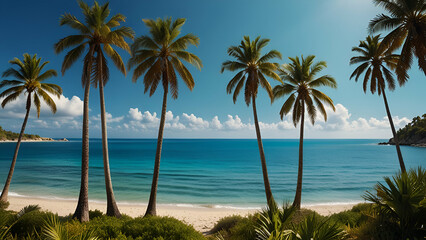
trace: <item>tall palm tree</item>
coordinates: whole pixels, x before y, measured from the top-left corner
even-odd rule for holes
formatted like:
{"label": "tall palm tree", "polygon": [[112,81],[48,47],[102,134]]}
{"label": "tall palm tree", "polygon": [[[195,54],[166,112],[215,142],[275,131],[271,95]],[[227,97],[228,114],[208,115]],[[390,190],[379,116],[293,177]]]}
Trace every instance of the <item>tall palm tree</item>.
{"label": "tall palm tree", "polygon": [[302,189],[303,161],[303,145],[304,135],[305,109],[312,124],[314,124],[317,116],[317,111],[323,115],[325,121],[327,121],[327,114],[324,105],[324,103],[331,107],[334,112],[335,108],[333,102],[329,97],[315,88],[325,86],[333,88],[337,88],[337,84],[334,78],[328,75],[325,75],[317,78],[316,75],[327,66],[325,61],[314,62],[315,55],[310,55],[305,58],[302,56],[300,61],[299,57],[290,58],[291,64],[285,64],[279,69],[279,73],[284,83],[273,88],[274,97],[279,98],[288,95],[290,95],[284,103],[280,111],[281,119],[292,110],[292,118],[295,128],[300,121],[299,159],[297,186],[293,206],[300,210]]}
{"label": "tall palm tree", "polygon": [[199,42],[199,38],[193,34],[189,34],[179,37],[182,27],[187,19],[179,18],[174,21],[170,18],[160,19],[156,20],[150,19],[143,19],[143,21],[150,31],[150,36],[142,36],[136,39],[132,46],[132,57],[129,61],[128,68],[135,67],[132,80],[136,82],[139,77],[145,73],[144,80],[144,93],[148,92],[151,97],[155,92],[159,83],[161,82],[164,90],[161,116],[158,134],[152,185],[147,210],[145,215],[156,215],[156,200],[159,174],[161,154],[166,113],[168,92],[170,87],[173,100],[178,98],[178,85],[176,71],[190,90],[194,88],[194,80],[191,74],[181,60],[185,61],[193,65],[199,69],[202,67],[202,62],[197,56],[187,51],[188,46],[193,45],[198,46]]}
{"label": "tall palm tree", "polygon": [[392,52],[402,46],[400,57],[396,68],[396,72],[399,82],[405,82],[408,77],[407,72],[411,66],[413,58],[413,53],[418,59],[418,64],[420,69],[426,74],[426,2],[423,0],[372,0],[375,4],[384,8],[391,15],[380,14],[370,21],[369,28],[371,32],[374,32],[382,30],[392,30],[382,41],[382,47]]}
{"label": "tall palm tree", "polygon": [[73,49],[66,54],[62,66],[62,75],[74,63],[80,58],[87,48],[83,66],[82,83],[85,90],[84,95],[83,125],[82,146],[82,169],[80,193],[77,207],[73,217],[77,218],[81,221],[89,221],[88,208],[88,177],[89,155],[89,100],[90,84],[92,83],[95,87],[99,86],[101,114],[103,159],[107,200],[107,216],[113,216],[120,217],[121,215],[116,204],[110,174],[108,149],[107,132],[105,113],[104,86],[109,79],[109,71],[106,60],[105,54],[110,58],[118,69],[125,75],[126,69],[121,57],[116,51],[113,46],[123,49],[130,52],[130,49],[124,38],[133,38],[134,33],[131,28],[123,26],[119,27],[121,23],[125,21],[125,17],[121,14],[117,14],[108,19],[110,13],[109,4],[100,5],[95,1],[93,6],[89,7],[85,2],[79,0],[79,5],[83,13],[85,19],[84,23],[80,21],[74,16],[70,14],[63,14],[60,20],[60,25],[67,25],[79,32],[78,35],[71,35],[60,40],[55,46],[55,52],[59,53],[68,48],[73,47]]}
{"label": "tall palm tree", "polygon": [[280,78],[275,71],[278,69],[278,64],[270,62],[271,59],[277,58],[281,59],[281,53],[276,50],[272,50],[262,56],[261,53],[262,49],[269,43],[270,39],[261,39],[259,35],[253,42],[249,37],[245,35],[239,46],[232,46],[227,49],[228,55],[236,59],[233,61],[229,60],[224,62],[221,69],[222,74],[226,70],[239,72],[230,80],[227,86],[227,93],[230,94],[234,91],[233,97],[234,105],[241,90],[244,86],[244,93],[245,101],[248,107],[252,102],[253,113],[261,163],[266,197],[268,206],[272,208],[274,204],[274,200],[269,181],[265,157],[258,120],[256,106],[256,100],[259,85],[265,89],[269,96],[272,104],[273,98],[272,88],[266,78],[269,77],[280,82]]}
{"label": "tall palm tree", "polygon": [[8,193],[18,154],[18,153],[29,115],[32,103],[36,108],[38,118],[40,116],[41,98],[51,110],[54,114],[56,111],[56,104],[49,94],[49,93],[59,98],[62,93],[62,89],[57,85],[48,83],[44,83],[44,81],[52,77],[57,76],[57,72],[51,69],[42,73],[43,69],[48,62],[41,63],[41,58],[37,58],[36,53],[32,56],[24,53],[22,62],[18,57],[8,62],[17,67],[17,69],[12,67],[3,72],[2,77],[13,77],[15,80],[3,80],[0,84],[0,88],[11,86],[0,94],[0,98],[4,98],[1,104],[2,108],[3,108],[9,103],[15,100],[22,94],[26,95],[26,112],[14,153],[10,169],[2,192],[0,196],[0,201],[6,202],[8,198]]}
{"label": "tall palm tree", "polygon": [[[400,166],[402,172],[406,171],[405,166],[401,152],[398,139],[385,93],[386,85],[390,91],[395,90],[395,80],[392,73],[385,65],[395,70],[400,59],[400,55],[391,54],[391,52],[385,48],[381,46],[382,42],[380,42],[380,35],[376,36],[368,36],[365,41],[360,41],[359,46],[352,48],[352,51],[361,54],[350,59],[350,64],[360,64],[354,71],[350,77],[351,80],[354,76],[356,81],[358,81],[359,77],[365,72],[363,83],[363,89],[366,93],[368,86],[368,81],[370,81],[370,90],[373,95],[377,90],[378,96],[382,94],[388,118],[391,128],[396,148]],[[399,84],[402,85],[404,81],[398,79]]]}

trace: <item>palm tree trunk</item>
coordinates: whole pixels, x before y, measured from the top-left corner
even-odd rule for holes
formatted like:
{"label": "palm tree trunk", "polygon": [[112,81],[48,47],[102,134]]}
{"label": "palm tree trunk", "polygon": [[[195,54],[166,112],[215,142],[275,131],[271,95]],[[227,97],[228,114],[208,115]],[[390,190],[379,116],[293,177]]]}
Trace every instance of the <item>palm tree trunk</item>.
{"label": "palm tree trunk", "polygon": [[302,184],[303,168],[303,150],[304,130],[304,118],[305,114],[304,107],[304,101],[302,101],[302,112],[300,130],[299,149],[299,161],[298,172],[297,185],[295,197],[293,204],[293,205],[296,209],[300,209],[301,205]]}
{"label": "palm tree trunk", "polygon": [[15,149],[14,155],[6,181],[4,187],[0,196],[0,202],[7,202],[9,189],[11,182],[16,162],[22,138],[24,134],[25,129],[29,115],[31,104],[31,93],[29,93],[27,98],[26,109],[26,113],[21,129]]}
{"label": "palm tree trunk", "polygon": [[90,85],[90,81],[86,81],[84,95],[83,121],[82,142],[82,155],[81,178],[81,183],[79,197],[77,207],[73,215],[73,218],[77,218],[80,222],[85,222],[89,221],[89,214],[88,195],[89,161],[89,101]]}
{"label": "palm tree trunk", "polygon": [[[164,89],[163,102],[161,116],[160,124],[158,133],[157,144],[157,148],[155,158],[155,162],[151,189],[149,201],[145,216],[152,215],[152,216],[156,216],[156,200],[158,184],[160,165],[161,154],[162,148],[163,136],[165,121],[167,104],[168,84],[165,84]],[[163,74],[163,78],[167,78],[167,74]]]}
{"label": "palm tree trunk", "polygon": [[263,177],[267,202],[269,208],[273,208],[275,206],[275,202],[273,196],[270,185],[269,180],[267,168],[264,151],[261,136],[260,130],[258,122],[256,106],[255,98],[256,97],[252,96],[252,103],[255,126],[258,144],[261,162]]}
{"label": "palm tree trunk", "polygon": [[393,121],[388,104],[386,96],[385,91],[386,90],[382,89],[382,93],[386,110],[388,118],[391,128],[395,144],[399,162],[400,166],[402,172],[406,172],[406,170],[402,155],[399,144],[399,140],[397,135],[396,132]]}
{"label": "palm tree trunk", "polygon": [[[100,102],[101,112],[102,139],[103,156],[103,160],[105,180],[107,200],[107,216],[114,216],[119,218],[121,215],[118,209],[115,199],[113,191],[112,183],[111,179],[109,163],[108,145],[107,132],[107,125],[105,115],[106,112],[105,109],[104,90],[102,73],[101,71],[100,76],[101,81],[99,81]],[[103,69],[101,65],[99,69]],[[102,59],[100,63],[102,66]]]}

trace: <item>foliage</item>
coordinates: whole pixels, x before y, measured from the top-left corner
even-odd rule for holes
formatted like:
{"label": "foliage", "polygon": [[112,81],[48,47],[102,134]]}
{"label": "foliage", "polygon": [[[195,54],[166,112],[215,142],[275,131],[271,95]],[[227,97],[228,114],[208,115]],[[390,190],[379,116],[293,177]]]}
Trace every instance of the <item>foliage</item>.
{"label": "foliage", "polygon": [[84,22],[79,20],[74,16],[68,13],[61,16],[60,23],[61,26],[66,25],[79,32],[78,34],[65,37],[58,41],[54,47],[57,54],[68,48],[74,48],[65,55],[61,71],[63,75],[82,55],[87,47],[88,48],[84,61],[82,80],[83,87],[91,80],[95,87],[100,81],[105,85],[109,78],[109,71],[104,53],[108,56],[121,72],[125,74],[126,70],[121,57],[113,47],[117,47],[129,52],[131,51],[124,38],[129,38],[133,39],[134,32],[130,27],[120,26],[122,22],[125,22],[125,16],[121,14],[116,14],[107,19],[110,15],[109,2],[99,6],[98,1],[94,1],[94,5],[90,7],[84,1],[78,1],[79,5],[85,17]]}
{"label": "foliage", "polygon": [[12,235],[17,236],[19,239],[30,236],[37,236],[41,233],[46,221],[54,215],[52,213],[35,210],[30,212],[26,213],[17,219],[15,224],[12,226],[11,231]]}
{"label": "foliage", "polygon": [[45,226],[43,230],[43,235],[44,239],[49,240],[97,240],[98,238],[94,236],[93,231],[83,231],[79,234],[77,235],[73,235],[68,231],[67,227],[60,222],[56,216],[53,216],[47,220]]}
{"label": "foliage", "polygon": [[272,89],[266,78],[267,77],[280,81],[280,78],[275,71],[278,69],[278,63],[273,63],[269,61],[275,58],[282,58],[281,53],[276,50],[272,50],[262,56],[261,53],[262,49],[269,43],[270,39],[261,39],[259,35],[255,40],[251,41],[248,35],[244,37],[239,46],[230,46],[227,51],[229,56],[233,57],[237,60],[235,62],[230,60],[223,62],[221,70],[222,74],[226,70],[234,72],[235,71],[239,71],[230,81],[227,86],[227,93],[231,94],[234,90],[233,99],[234,104],[242,88],[244,87],[244,93],[245,101],[248,106],[252,100],[256,98],[258,91],[258,87],[259,85],[267,91],[272,103],[273,99]]}
{"label": "foliage", "polygon": [[[391,71],[387,67],[391,69],[395,69],[400,56],[392,53],[385,48],[382,47],[382,43],[380,40],[380,34],[375,36],[368,36],[364,41],[360,41],[358,47],[353,47],[352,51],[360,54],[359,56],[355,56],[350,59],[350,64],[360,64],[354,71],[350,77],[351,79],[354,78],[356,82],[365,71],[365,75],[363,79],[363,89],[365,93],[368,88],[368,81],[370,81],[370,90],[373,95],[377,91],[380,96],[386,87],[390,90],[395,90],[395,80]],[[399,84],[403,85],[405,81],[398,80]]]}
{"label": "foliage", "polygon": [[144,80],[144,93],[149,92],[150,97],[154,94],[161,80],[164,89],[167,93],[169,86],[171,91],[173,100],[178,97],[178,90],[177,73],[189,89],[192,90],[194,86],[194,80],[191,74],[182,61],[186,62],[193,65],[199,69],[202,67],[202,62],[196,55],[185,50],[191,45],[198,46],[199,42],[199,38],[192,34],[187,34],[179,37],[182,27],[187,20],[183,18],[179,18],[173,21],[169,18],[162,19],[158,18],[157,20],[149,19],[143,19],[144,24],[149,28],[150,36],[142,36],[136,39],[131,47],[132,57],[127,64],[129,69],[135,67],[132,80],[136,82],[138,78],[145,73]]}
{"label": "foliage", "polygon": [[258,218],[258,214],[253,214],[255,215],[250,215],[246,217],[236,216],[231,216],[223,218],[217,222],[213,229],[209,232],[215,235],[215,239],[238,240],[256,239],[255,227],[257,224]]}
{"label": "foliage", "polygon": [[416,170],[412,169],[407,173],[398,173],[391,178],[384,177],[385,184],[377,183],[374,188],[375,193],[367,192],[363,197],[367,200],[375,203],[375,218],[386,231],[393,230],[399,239],[409,239],[419,238],[426,234],[426,229],[424,224],[426,221],[426,170],[420,167]]}
{"label": "foliage", "polygon": [[233,216],[228,216],[220,219],[214,226],[211,230],[210,233],[216,233],[223,230],[228,230],[234,227],[236,224],[244,219],[242,216],[236,215],[231,215]]}
{"label": "foliage", "polygon": [[397,64],[396,71],[399,81],[405,82],[408,78],[407,72],[410,68],[413,60],[413,55],[418,58],[418,66],[426,75],[426,13],[426,2],[423,0],[372,0],[375,4],[384,8],[389,14],[380,14],[370,21],[369,28],[371,32],[382,31],[389,32],[382,41],[385,49],[389,48],[390,53],[391,52],[398,49],[402,46],[401,51],[401,57]]}
{"label": "foliage", "polygon": [[189,240],[204,239],[202,235],[193,229],[193,227],[184,224],[178,220],[170,217],[162,217],[150,216],[142,218],[141,217],[125,222],[122,228],[122,232],[127,236],[130,236],[134,238],[146,239],[147,240],[164,239],[173,240]]}
{"label": "foliage", "polygon": [[94,210],[89,210],[89,219],[93,219],[95,218],[102,217],[103,215],[103,214],[100,210],[96,209]]}
{"label": "foliage", "polygon": [[[10,131],[8,131],[4,130],[0,125],[0,140],[14,140],[18,139],[19,135],[19,133],[17,133]],[[24,134],[22,138],[24,140],[33,139],[37,139],[41,137],[39,135],[25,134]],[[2,207],[2,203],[0,203],[0,208]]]}
{"label": "foliage", "polygon": [[400,142],[410,144],[408,143],[420,141],[424,139],[426,140],[426,114],[423,114],[422,117],[416,116],[418,117],[413,118],[412,122],[407,124],[406,126],[398,130],[397,135]]}
{"label": "foliage", "polygon": [[294,206],[290,206],[285,203],[281,209],[274,203],[273,207],[265,209],[260,213],[259,218],[258,224],[255,229],[256,233],[258,239],[262,240],[277,239],[275,240],[289,239],[294,232],[287,228],[296,209]]}
{"label": "foliage", "polygon": [[3,80],[0,84],[0,88],[9,87],[0,94],[0,98],[3,98],[1,105],[3,108],[9,103],[17,99],[21,95],[26,93],[27,95],[26,109],[29,110],[31,106],[32,102],[36,108],[38,118],[40,115],[41,101],[42,99],[54,114],[56,111],[56,104],[49,94],[53,95],[59,98],[62,93],[62,89],[58,85],[43,82],[46,80],[57,75],[56,71],[52,69],[46,71],[42,73],[43,69],[49,62],[41,62],[42,58],[37,58],[36,53],[32,56],[26,53],[23,56],[23,61],[17,58],[15,58],[8,62],[18,69],[11,67],[2,73],[2,77],[11,77],[15,79],[11,80]]}
{"label": "foliage", "polygon": [[[9,202],[7,201],[0,201],[0,211],[3,210],[7,209],[9,205]],[[1,126],[0,129],[1,131]],[[1,140],[1,136],[0,138]]]}
{"label": "foliage", "polygon": [[345,233],[337,224],[331,223],[329,219],[320,220],[319,216],[315,213],[305,218],[305,220],[298,225],[294,230],[297,234],[292,234],[292,239],[309,240],[313,239],[318,240],[337,240],[344,239]]}

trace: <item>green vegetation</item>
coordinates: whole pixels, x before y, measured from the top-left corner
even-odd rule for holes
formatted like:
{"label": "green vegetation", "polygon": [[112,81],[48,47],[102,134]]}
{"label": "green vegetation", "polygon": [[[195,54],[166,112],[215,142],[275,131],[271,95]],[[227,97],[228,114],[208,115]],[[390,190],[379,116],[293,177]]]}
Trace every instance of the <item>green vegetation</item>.
{"label": "green vegetation", "polygon": [[412,122],[407,124],[406,126],[398,130],[397,134],[398,138],[399,139],[401,144],[408,144],[406,145],[415,144],[426,144],[426,114],[423,114],[422,117],[416,116],[418,117],[413,118]]}
{"label": "green vegetation", "polygon": [[64,218],[58,217],[51,213],[40,211],[37,207],[31,206],[17,213],[10,211],[0,210],[0,239],[34,239],[32,240],[51,239],[65,240],[74,239],[95,239],[146,240],[158,240],[162,239],[179,240],[190,240],[205,239],[202,234],[196,231],[191,227],[171,217],[157,217],[153,216],[144,218],[131,218],[123,215],[120,219],[103,215],[95,217],[92,221],[83,223],[73,220],[68,217]]}
{"label": "green vegetation", "polygon": [[[10,131],[8,131],[4,130],[0,125],[0,141],[5,140],[17,140],[19,136],[19,133],[17,133]],[[24,134],[22,138],[24,140],[29,140],[42,138],[38,135],[28,134]]]}

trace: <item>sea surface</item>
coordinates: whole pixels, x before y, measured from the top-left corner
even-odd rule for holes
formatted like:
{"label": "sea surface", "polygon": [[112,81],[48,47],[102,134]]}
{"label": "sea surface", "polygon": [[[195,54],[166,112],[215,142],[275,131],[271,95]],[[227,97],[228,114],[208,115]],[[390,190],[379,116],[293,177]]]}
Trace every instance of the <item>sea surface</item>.
{"label": "sea surface", "polygon": [[[157,199],[160,204],[167,204],[200,207],[235,208],[258,208],[265,205],[265,196],[258,148],[256,139],[233,140],[215,139],[164,139]],[[384,177],[394,174],[399,168],[395,147],[376,145],[384,139],[353,140],[314,140],[306,139],[304,146],[304,165],[302,205],[358,203],[363,201],[362,195]],[[70,142],[23,142],[21,146],[10,190],[10,195],[47,198],[70,199],[77,199],[80,185],[81,139],[70,139]],[[109,139],[110,164],[114,191],[117,201],[123,203],[146,203],[149,197],[156,146],[156,139]],[[291,202],[294,196],[297,178],[298,154],[298,139],[281,140],[263,139],[271,186],[275,199],[279,202]],[[89,195],[90,200],[104,202],[106,199],[102,160],[102,148],[100,139],[91,139],[90,146]],[[401,150],[407,167],[426,166],[426,148],[402,146]],[[0,187],[2,188],[8,172],[16,143],[0,143]]]}

